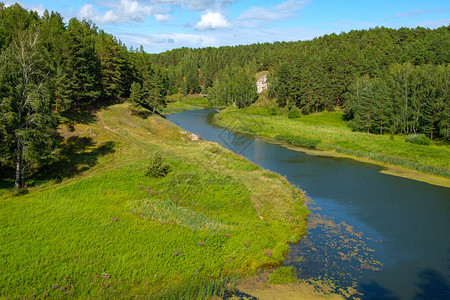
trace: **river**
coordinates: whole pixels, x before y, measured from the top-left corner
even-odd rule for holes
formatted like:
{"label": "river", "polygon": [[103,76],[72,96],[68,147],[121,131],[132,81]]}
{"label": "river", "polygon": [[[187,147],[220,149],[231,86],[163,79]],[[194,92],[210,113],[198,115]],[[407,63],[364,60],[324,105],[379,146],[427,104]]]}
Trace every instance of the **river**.
{"label": "river", "polygon": [[274,145],[252,136],[234,133],[215,126],[211,123],[213,110],[196,110],[167,115],[167,119],[188,131],[198,134],[206,140],[216,142],[259,165],[282,175],[305,192],[311,199],[308,204],[312,213],[308,218],[308,233],[299,243],[291,246],[291,250],[283,264],[296,266],[300,278],[313,281],[320,279],[331,286],[336,285],[336,290],[345,287],[352,287],[364,294],[361,299],[450,299],[450,189],[381,173],[382,167],[345,158],[313,156]]}

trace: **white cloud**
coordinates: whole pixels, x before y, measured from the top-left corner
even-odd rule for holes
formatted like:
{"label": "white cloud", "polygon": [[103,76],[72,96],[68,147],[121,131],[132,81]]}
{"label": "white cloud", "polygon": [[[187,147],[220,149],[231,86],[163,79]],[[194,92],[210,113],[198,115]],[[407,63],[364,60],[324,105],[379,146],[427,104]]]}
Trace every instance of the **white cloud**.
{"label": "white cloud", "polygon": [[95,8],[90,4],[85,4],[80,10],[78,13],[78,17],[82,19],[92,19],[98,14],[98,10]]}
{"label": "white cloud", "polygon": [[222,8],[227,7],[233,4],[233,0],[151,0],[150,3],[158,5],[180,6],[182,7],[187,6],[191,10],[196,10],[201,11],[209,9],[212,10],[217,10]]}
{"label": "white cloud", "polygon": [[244,27],[259,27],[265,23],[284,20],[289,19],[294,17],[299,10],[303,9],[305,5],[311,1],[287,0],[279,4],[268,7],[251,7],[240,16],[236,19],[236,25]]}
{"label": "white cloud", "polygon": [[170,15],[166,14],[156,14],[154,15],[156,20],[156,21],[160,22],[164,22],[172,20],[172,17]]}
{"label": "white cloud", "polygon": [[42,4],[38,4],[40,5],[36,5],[24,6],[29,9],[37,12],[39,16],[43,16],[44,13],[46,9]]}
{"label": "white cloud", "polygon": [[151,15],[152,9],[150,6],[143,6],[136,1],[130,0],[120,0],[120,3],[116,3],[110,4],[110,9],[106,11],[103,15],[99,13],[97,8],[90,4],[86,4],[79,10],[78,14],[78,18],[84,19],[90,19],[96,23],[101,24],[118,23],[123,23],[144,22],[146,17]]}
{"label": "white cloud", "polygon": [[201,16],[201,20],[194,26],[194,28],[201,31],[207,30],[218,29],[229,28],[232,26],[231,25],[221,13],[217,12],[207,12],[207,13]]}

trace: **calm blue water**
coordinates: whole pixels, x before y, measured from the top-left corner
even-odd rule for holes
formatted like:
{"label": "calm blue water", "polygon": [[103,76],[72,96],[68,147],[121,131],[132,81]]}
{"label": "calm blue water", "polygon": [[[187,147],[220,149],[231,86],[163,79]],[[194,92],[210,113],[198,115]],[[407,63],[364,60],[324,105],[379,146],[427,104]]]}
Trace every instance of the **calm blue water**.
{"label": "calm blue water", "polygon": [[293,265],[298,268],[299,277],[316,279],[324,275],[342,287],[353,286],[364,294],[363,299],[450,299],[450,189],[380,173],[381,167],[344,158],[316,157],[268,143],[252,136],[237,134],[214,126],[210,123],[212,110],[197,110],[168,115],[166,119],[189,131],[198,134],[207,140],[216,142],[231,150],[244,156],[254,163],[287,177],[290,182],[305,191],[311,198],[310,206],[312,214],[308,219],[308,233],[299,244],[291,245],[291,251],[285,261],[285,265]]}

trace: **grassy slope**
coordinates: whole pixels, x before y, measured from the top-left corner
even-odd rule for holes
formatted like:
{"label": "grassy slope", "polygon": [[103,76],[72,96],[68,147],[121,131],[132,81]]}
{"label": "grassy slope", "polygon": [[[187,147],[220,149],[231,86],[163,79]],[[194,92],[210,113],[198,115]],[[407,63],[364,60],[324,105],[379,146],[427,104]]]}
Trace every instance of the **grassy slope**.
{"label": "grassy slope", "polygon": [[389,135],[377,135],[351,131],[343,120],[341,112],[325,112],[303,116],[297,119],[290,119],[285,115],[269,115],[268,113],[272,108],[263,107],[259,104],[243,110],[238,110],[234,108],[229,108],[221,112],[216,118],[218,124],[231,129],[253,133],[273,139],[277,139],[277,136],[291,136],[303,138],[308,141],[321,140],[315,148],[319,150],[329,150],[358,157],[370,159],[377,162],[392,164],[415,170],[450,178],[450,149],[448,145],[439,146],[434,144],[429,146],[417,145],[404,142],[404,136],[394,136],[392,140]]}
{"label": "grassy slope", "polygon": [[[131,115],[126,103],[106,108],[97,113],[94,121],[75,124],[73,132],[67,126],[60,130],[66,138],[66,148],[80,146],[68,156],[66,165],[54,165],[55,180],[43,180],[26,195],[14,196],[7,190],[0,191],[0,297],[12,298],[42,296],[58,297],[72,295],[80,298],[93,297],[147,297],[183,295],[189,297],[204,295],[224,278],[251,272],[263,265],[280,263],[288,248],[287,242],[297,241],[304,231],[307,212],[304,206],[301,193],[279,175],[266,171],[242,158],[210,142],[189,140],[176,126],[156,115],[143,120]],[[149,178],[144,175],[149,154],[156,150],[161,151],[172,171],[164,178]]]}

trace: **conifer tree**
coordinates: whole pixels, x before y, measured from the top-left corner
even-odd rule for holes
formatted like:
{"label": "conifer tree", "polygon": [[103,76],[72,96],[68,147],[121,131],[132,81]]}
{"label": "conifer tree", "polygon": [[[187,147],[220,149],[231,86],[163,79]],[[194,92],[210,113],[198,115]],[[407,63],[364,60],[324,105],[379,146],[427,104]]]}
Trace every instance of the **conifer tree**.
{"label": "conifer tree", "polygon": [[112,36],[101,31],[99,34],[96,45],[100,66],[100,78],[103,97],[106,99],[115,99],[120,98],[123,94],[123,80],[124,80],[122,72],[123,60],[120,54],[119,46],[116,40]]}

